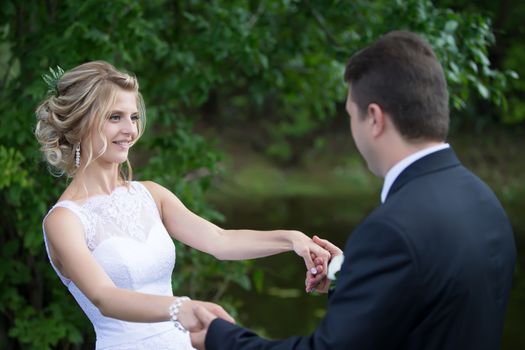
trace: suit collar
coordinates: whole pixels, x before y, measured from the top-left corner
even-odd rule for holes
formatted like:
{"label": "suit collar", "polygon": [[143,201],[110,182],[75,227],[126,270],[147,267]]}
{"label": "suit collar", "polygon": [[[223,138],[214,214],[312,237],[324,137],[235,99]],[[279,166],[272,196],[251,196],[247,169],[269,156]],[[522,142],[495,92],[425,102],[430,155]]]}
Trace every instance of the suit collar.
{"label": "suit collar", "polygon": [[436,145],[429,147],[424,148],[418,151],[411,154],[400,161],[393,166],[385,175],[383,187],[381,193],[381,201],[383,204],[385,200],[391,187],[399,175],[409,166],[413,163],[429,154],[433,153],[451,146],[447,143],[441,143]]}
{"label": "suit collar", "polygon": [[456,156],[454,151],[450,148],[447,148],[442,150],[432,153],[416,161],[407,167],[397,178],[394,182],[387,195],[386,200],[388,200],[388,197],[396,192],[408,182],[417,177],[447,168],[460,165],[460,163]]}

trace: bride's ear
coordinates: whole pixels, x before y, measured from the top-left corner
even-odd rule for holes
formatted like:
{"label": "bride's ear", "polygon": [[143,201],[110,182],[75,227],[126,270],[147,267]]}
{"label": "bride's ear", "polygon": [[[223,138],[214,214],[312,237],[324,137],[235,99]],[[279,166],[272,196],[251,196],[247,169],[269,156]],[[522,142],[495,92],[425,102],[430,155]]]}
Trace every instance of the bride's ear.
{"label": "bride's ear", "polygon": [[386,124],[386,116],[384,111],[378,104],[372,103],[368,105],[367,112],[369,118],[367,118],[371,128],[373,137],[377,137],[379,136],[384,132]]}

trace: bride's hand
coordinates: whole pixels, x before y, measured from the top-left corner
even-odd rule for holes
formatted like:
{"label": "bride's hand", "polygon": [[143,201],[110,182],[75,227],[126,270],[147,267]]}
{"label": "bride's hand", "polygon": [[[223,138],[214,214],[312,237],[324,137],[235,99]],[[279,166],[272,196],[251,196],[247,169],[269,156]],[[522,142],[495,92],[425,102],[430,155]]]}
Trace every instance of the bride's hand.
{"label": "bride's hand", "polygon": [[[307,271],[305,283],[307,292],[314,291],[314,290],[321,293],[326,293],[330,287],[331,281],[326,275],[322,276],[311,274],[310,271]],[[337,256],[339,256],[343,254],[342,250],[330,242],[326,240],[320,238],[314,235],[313,240],[314,242],[325,249],[330,253],[330,260]],[[313,256],[314,263],[317,264],[320,262],[319,258]],[[328,274],[328,269],[326,271]]]}
{"label": "bride's hand", "polygon": [[313,275],[320,279],[325,277],[327,272],[327,265],[330,258],[330,252],[314,242],[313,240],[302,233],[300,233],[292,240],[293,244],[293,249],[297,255],[301,256],[304,259],[307,271]]}

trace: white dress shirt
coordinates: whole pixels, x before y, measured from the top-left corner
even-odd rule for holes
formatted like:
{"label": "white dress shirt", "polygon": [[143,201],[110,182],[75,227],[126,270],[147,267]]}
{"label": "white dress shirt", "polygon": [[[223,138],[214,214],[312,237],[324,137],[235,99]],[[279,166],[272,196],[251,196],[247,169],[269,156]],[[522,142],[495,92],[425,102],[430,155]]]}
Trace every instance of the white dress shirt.
{"label": "white dress shirt", "polygon": [[435,146],[429,147],[419,151],[412,154],[400,161],[389,170],[386,175],[385,178],[381,194],[381,202],[384,203],[391,187],[399,175],[404,170],[413,163],[423,157],[430,154],[450,147],[449,143],[444,143]]}

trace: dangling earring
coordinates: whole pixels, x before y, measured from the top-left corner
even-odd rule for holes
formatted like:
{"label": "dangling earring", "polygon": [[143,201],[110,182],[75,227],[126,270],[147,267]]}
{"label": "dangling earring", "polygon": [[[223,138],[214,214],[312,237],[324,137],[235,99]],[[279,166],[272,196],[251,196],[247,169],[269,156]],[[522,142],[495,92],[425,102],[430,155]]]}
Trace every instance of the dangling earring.
{"label": "dangling earring", "polygon": [[75,167],[78,168],[79,168],[80,164],[80,143],[78,143],[75,149]]}

